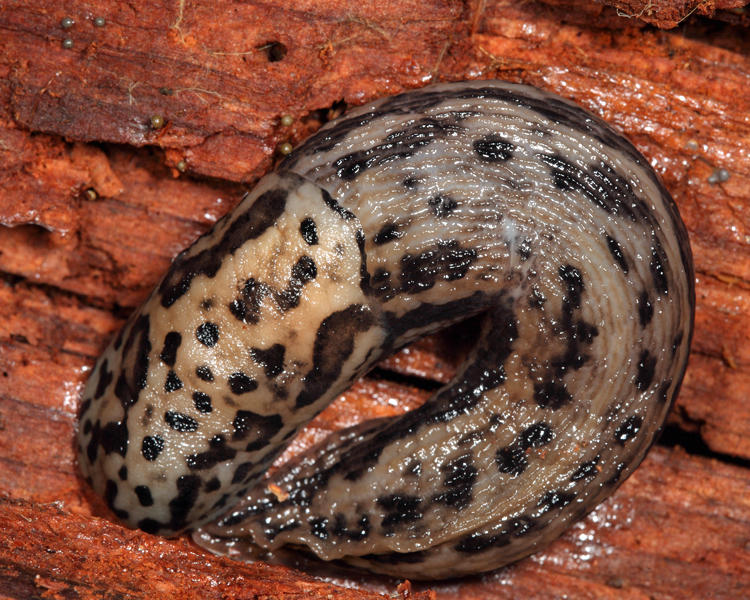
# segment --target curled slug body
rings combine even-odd
[[[303,546],[325,559],[343,559],[372,570],[415,578],[441,578],[492,569],[536,551],[600,502],[638,465],[659,430],[682,379],[692,332],[694,296],[691,254],[685,230],[670,197],[642,156],[603,122],[573,104],[533,88],[494,81],[437,85],[370,104],[326,125],[258,184],[236,209],[176,259],[162,282],[101,357],[84,392],[79,439],[81,469],[120,519],[149,532],[171,535],[221,517],[205,530],[227,538],[249,536],[262,547]],[[274,474],[275,494],[260,479],[292,435],[383,356],[424,334],[482,312],[481,335],[458,375],[417,410],[343,431]]]

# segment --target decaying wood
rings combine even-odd
[[[611,7],[615,9],[617,18],[643,22],[666,29],[677,27],[693,15],[707,16],[734,24],[746,26],[750,25],[750,12],[746,11],[747,0],[598,0],[586,7],[586,12],[594,12],[598,15],[602,14],[604,7]],[[546,4],[567,7],[575,11],[582,8],[573,0],[543,0]]]
[[[208,555],[185,538],[164,540],[120,527],[76,475],[73,442],[78,395],[97,353],[163,273],[172,257],[237,202],[242,192],[275,163],[280,142],[297,143],[342,108],[433,81],[493,77],[535,84],[580,102],[626,133],[659,171],[676,200],[689,230],[697,268],[697,313],[693,352],[683,389],[670,418],[669,444],[683,445],[691,452],[659,446],[613,497],[546,551],[485,577],[412,588],[413,597],[466,598],[542,598],[566,595],[578,598],[735,598],[750,595],[750,202],[750,37],[745,29],[688,18],[672,31],[651,30],[611,8],[573,0],[537,3],[432,0],[417,2],[276,2],[244,4],[179,0],[167,3],[10,2],[0,5],[0,216],[0,386],[0,598],[75,598],[170,597],[365,598],[377,593],[409,593],[394,580],[343,575],[326,582],[312,578],[325,570],[238,564]],[[287,456],[338,428],[363,419],[409,410],[427,397],[422,380],[445,381],[452,375],[472,334],[469,325],[420,342],[384,362],[375,374],[361,381],[296,440]],[[696,3],[661,2],[652,6],[656,25],[668,26],[670,6],[682,18]],[[742,2],[702,3],[694,11],[725,10]],[[646,3],[611,3],[632,17]],[[280,125],[283,113],[295,117],[292,127]],[[76,22],[69,30],[59,25],[66,15]]]

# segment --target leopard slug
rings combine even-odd
[[[300,547],[326,560],[342,559],[371,570],[414,578],[444,578],[493,569],[539,550],[608,495],[638,466],[661,427],[684,374],[693,326],[694,296],[692,259],[686,231],[670,196],[642,155],[604,122],[570,102],[534,88],[495,80],[435,85],[363,106],[328,124],[294,151],[208,233],[177,257],[165,277],[98,360],[84,391],[78,438],[81,470],[118,518],[145,531],[169,536],[204,525],[207,532],[230,539],[250,536],[261,548]],[[477,314],[482,328],[460,372],[421,407],[402,416],[375,420],[339,433],[275,473],[270,484],[262,476],[296,432],[381,358],[416,338]]]

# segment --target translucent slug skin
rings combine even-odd
[[[246,538],[265,548],[302,547],[326,560],[342,559],[371,570],[417,579],[452,577],[496,568],[539,550],[608,495],[637,467],[658,433],[683,377],[692,332],[694,303],[692,259],[685,228],[668,193],[642,155],[601,120],[565,100],[536,89],[497,81],[436,85],[364,106],[325,126],[290,155],[234,211],[177,258],[161,283],[100,358],[84,393],[79,439],[81,469],[119,518],[148,532],[172,535],[204,524],[205,540]],[[263,474],[297,430],[382,357],[420,336],[481,312],[481,334],[458,375],[420,408],[403,416],[377,420],[339,433],[274,474],[271,487]]]

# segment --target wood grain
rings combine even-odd
[[[750,595],[750,310],[750,38],[741,26],[689,18],[668,32],[651,29],[604,6],[580,2],[534,3],[432,0],[421,2],[189,2],[149,3],[8,1],[0,5],[0,360],[0,597],[15,598],[303,598],[365,598],[384,593],[421,598],[735,598]],[[548,549],[520,563],[482,577],[397,589],[398,581],[335,572],[308,562],[303,571],[261,564],[242,565],[206,554],[185,538],[165,540],[120,527],[80,480],[74,462],[73,437],[80,390],[99,351],[161,276],[174,255],[235,205],[242,193],[277,160],[280,142],[296,143],[347,106],[435,81],[495,77],[534,84],[578,101],[628,135],[662,175],[688,226],[697,268],[696,330],[688,373],[670,419],[669,435],[613,497]],[[470,324],[421,341],[389,359],[318,418],[291,447],[286,457],[341,427],[362,419],[409,410],[427,397],[429,388],[452,377],[472,336]],[[67,31],[59,24],[66,15],[76,21]],[[283,113],[295,117],[293,126],[280,125]],[[658,10],[688,6],[659,2]],[[164,127],[152,127],[153,116],[163,117]],[[93,26],[97,15],[106,18],[105,27]]]

